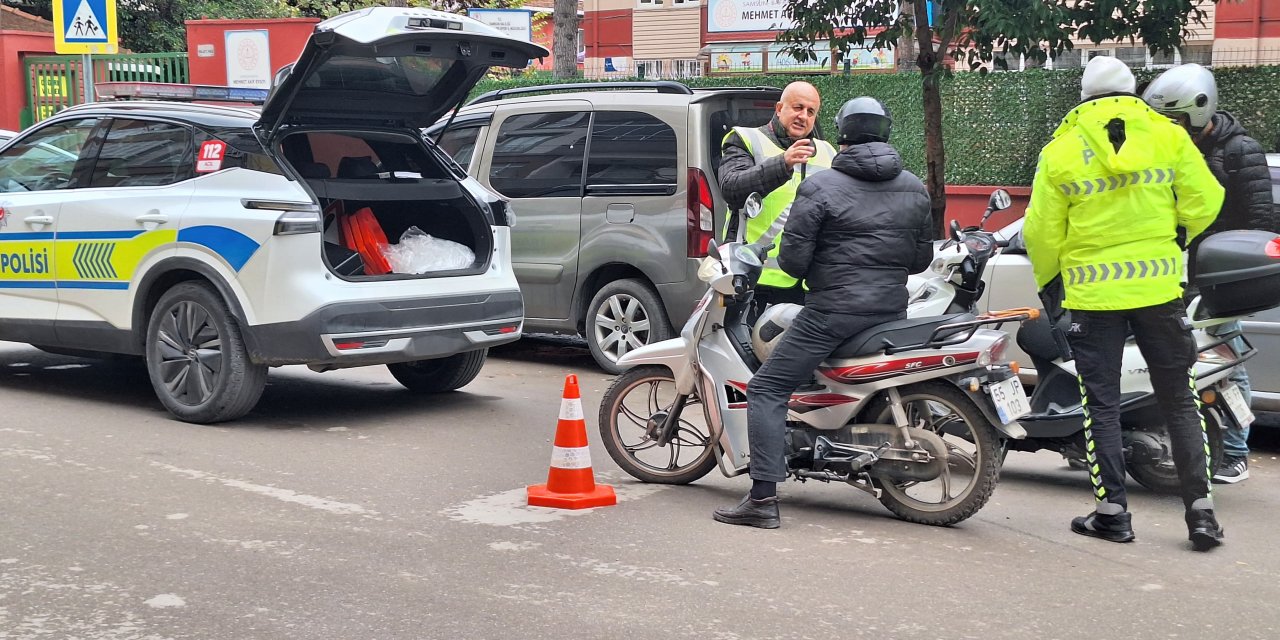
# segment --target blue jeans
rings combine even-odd
[[[1250,426],[1239,427],[1232,421],[1223,435],[1224,455],[1234,457],[1246,457],[1249,452],[1247,443],[1250,432]],[[1238,366],[1228,379],[1239,387],[1246,405],[1251,405],[1251,385],[1247,371],[1244,366]],[[1223,335],[1242,329],[1238,321],[1207,329],[1210,335]],[[1228,344],[1238,353],[1244,352],[1246,346],[1243,338],[1237,337]]]

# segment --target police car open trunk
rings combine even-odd
[[[307,185],[326,215],[325,254],[331,270],[343,277],[422,277],[479,273],[487,269],[494,243],[491,224],[504,223],[462,184],[465,174],[419,132],[455,107],[492,66],[525,68],[532,58],[548,55],[541,46],[507,37],[486,25],[426,9],[379,7],[345,14],[319,23],[296,63],[277,76],[277,84],[263,107],[256,131]],[[409,242],[427,255],[444,248],[464,257],[468,249],[473,260],[421,272],[391,269],[387,246],[410,255]]]

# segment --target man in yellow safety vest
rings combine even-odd
[[[793,201],[799,184],[806,176],[829,168],[836,152],[830,143],[815,138],[815,126],[821,102],[817,89],[811,84],[803,81],[790,83],[784,90],[770,122],[758,128],[736,127],[724,138],[722,160],[718,172],[721,189],[731,213],[727,216],[726,239],[736,239],[740,232],[747,243],[759,240]],[[779,234],[769,255],[755,294],[756,300],[766,305],[786,302],[804,305],[804,292],[798,280],[788,275],[778,267],[776,259],[784,238]],[[747,198],[753,191],[763,195],[763,206],[759,215],[743,222],[738,214]]]

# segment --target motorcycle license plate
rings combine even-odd
[[[1003,424],[1008,424],[1031,411],[1028,398],[1019,380],[1016,376],[988,386],[988,392],[994,403],[999,417]]]
[[[1250,408],[1244,399],[1243,394],[1237,385],[1231,384],[1221,388],[1220,392],[1234,418],[1235,418],[1238,424],[1245,425],[1249,425],[1254,421],[1255,417]]]

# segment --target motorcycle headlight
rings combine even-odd
[[[702,261],[698,270],[698,276],[699,280],[705,283],[709,283],[723,273],[719,258],[714,256],[707,256]]]
[[[734,256],[748,267],[762,267],[762,263],[754,250],[745,245],[740,245],[735,251]]]

